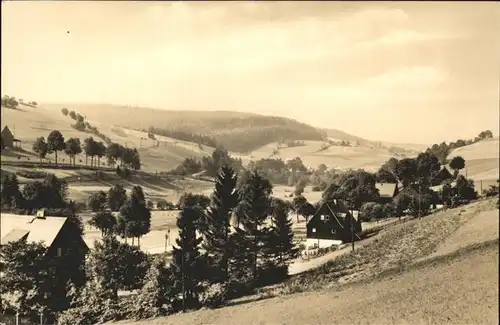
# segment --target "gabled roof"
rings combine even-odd
[[[450,165],[442,165],[441,168],[438,173],[440,173],[444,171],[446,171],[450,173],[452,176],[454,172],[455,171],[448,166]]]
[[[3,137],[4,136],[7,134],[13,137],[13,135],[9,128],[7,127],[9,126],[5,126],[2,131],[1,133]]]
[[[29,233],[29,231],[24,229],[20,229],[14,228],[6,235],[2,238],[1,242],[6,244],[12,242],[16,242],[26,238]]]
[[[394,195],[398,186],[398,184],[396,183],[376,183],[375,186],[379,191],[380,197],[389,198],[395,197],[394,196]]]
[[[346,211],[337,211],[336,207],[339,203],[342,204],[337,200],[335,199],[331,202],[323,202],[319,207],[315,213],[307,222],[308,225],[314,218],[316,218],[320,211],[322,211],[325,207],[330,213],[331,215],[343,228],[342,223],[339,219],[340,218],[344,218],[348,215]],[[354,220],[357,220],[356,216]],[[332,205],[334,206],[332,209]]]
[[[0,223],[2,234],[6,234],[0,240],[0,244],[6,244],[10,241],[17,239],[18,240],[22,239],[21,234],[25,233],[24,238],[29,242],[43,242],[48,247],[50,247],[65,223],[67,219],[66,217],[46,217],[42,218],[38,217],[2,213],[0,216]]]

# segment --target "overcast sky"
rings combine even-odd
[[[267,2],[263,3],[241,2],[218,3],[214,2],[15,2],[2,2],[2,93],[40,102],[92,102],[136,105],[169,109],[232,110],[287,116],[321,127],[337,128],[373,140],[425,143],[471,137],[487,127],[498,135],[499,125],[500,36],[500,5],[494,2],[418,3]]]

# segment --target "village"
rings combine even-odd
[[[68,325],[115,324],[119,325],[392,324],[490,324],[498,322],[498,265],[500,158],[498,83],[500,29],[492,28],[500,19],[496,4],[472,3],[216,2],[50,2],[2,1],[2,90],[0,115],[0,325]]]

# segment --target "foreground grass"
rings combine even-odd
[[[431,259],[406,267],[398,267],[385,271],[375,279],[368,279],[345,286],[336,290],[324,290],[295,294],[252,303],[214,310],[203,310],[161,318],[136,322],[131,321],[123,323],[132,324],[210,325],[297,324],[331,325],[336,324],[465,324],[496,324],[498,320],[498,239],[464,248],[450,254]]]

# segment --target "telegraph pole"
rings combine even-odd
[[[352,250],[353,252],[355,248],[354,241],[355,238],[354,233],[354,214],[352,209],[351,212],[351,236],[352,246]]]
[[[184,312],[185,310],[185,302],[186,298],[185,289],[185,285],[184,268],[184,252],[182,247],[182,257],[181,264],[182,282],[182,297],[183,295],[182,306]]]

